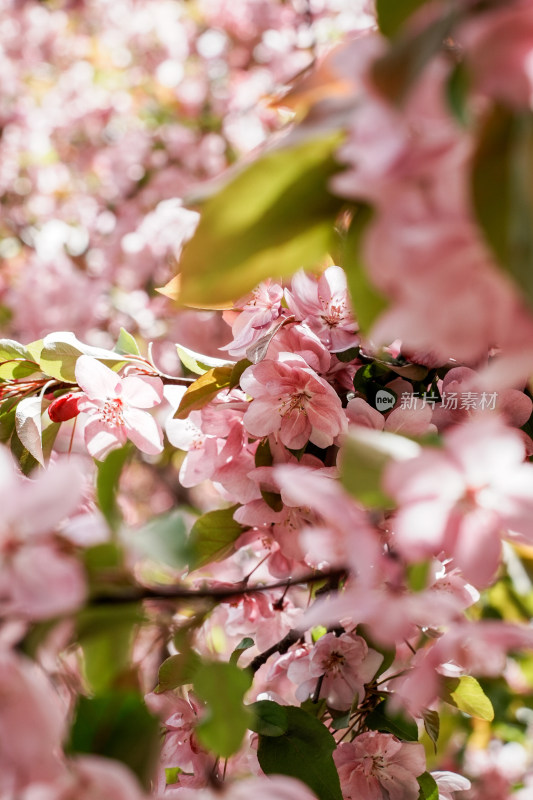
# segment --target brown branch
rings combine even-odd
[[[338,578],[346,574],[346,570],[336,570],[326,573],[315,572],[305,574],[297,578],[291,578],[268,584],[252,586],[237,584],[233,587],[209,587],[194,589],[182,585],[174,586],[142,587],[134,587],[121,591],[101,591],[94,594],[89,601],[91,605],[109,605],[153,599],[157,600],[202,599],[225,600],[236,597],[304,584],[315,583]]]

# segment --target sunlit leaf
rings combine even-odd
[[[186,652],[171,656],[164,661],[159,668],[158,679],[158,684],[155,690],[158,693],[174,689],[185,684],[192,684],[195,674],[201,663],[201,659],[196,652],[191,649]]]
[[[181,400],[178,408],[174,416],[178,419],[186,419],[191,411],[201,408],[211,401],[221,390],[230,387],[233,367],[229,366],[221,366],[209,370],[188,387]]]
[[[246,167],[204,204],[196,233],[185,247],[180,262],[181,280],[180,303],[197,305],[217,303],[237,299],[263,280],[273,275],[288,276],[300,268],[311,268],[322,260],[332,245],[335,219],[343,201],[329,193],[327,187],[330,179],[339,168],[333,156],[344,135],[336,132],[319,139],[311,139],[290,147],[281,148],[268,152]]]
[[[425,772],[417,778],[420,787],[419,800],[439,800],[439,792],[437,784],[435,780],[429,772]]]
[[[491,722],[494,718],[494,710],[491,702],[484,692],[478,681],[473,676],[463,676],[460,678],[445,678],[445,685],[446,689],[442,698],[457,708],[473,717]]]
[[[179,357],[182,363],[189,371],[199,375],[202,375],[212,369],[218,367],[228,366],[230,362],[226,359],[215,358],[203,355],[181,345],[177,344],[176,346]]]
[[[128,443],[126,446],[112,451],[108,454],[104,461],[97,463],[96,494],[99,507],[111,528],[114,529],[118,527],[121,519],[121,514],[117,502],[117,495],[121,473],[128,457],[131,453],[131,448]]]

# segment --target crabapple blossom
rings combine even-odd
[[[338,396],[328,383],[309,368],[305,360],[300,355],[289,353],[280,353],[276,361],[266,360],[247,368],[241,377],[241,385],[244,391],[253,398],[244,416],[244,425],[251,435],[261,437],[278,432],[280,440],[286,447],[297,449],[304,446],[308,440],[322,448],[330,446],[346,430],[346,419]]]
[[[402,742],[392,735],[371,731],[361,734],[350,743],[342,743],[334,752],[334,758],[339,774],[343,795],[346,800],[358,800],[363,797],[367,800],[417,800],[420,788],[416,778],[426,770],[425,750],[421,744]]]
[[[79,756],[70,763],[62,776],[52,783],[36,783],[28,787],[20,796],[20,800],[68,800],[75,796],[77,800],[148,800],[132,772],[119,762],[106,758],[95,756]]]
[[[260,285],[248,296],[237,302],[234,308],[239,309],[239,313],[234,316],[234,312],[227,312],[226,319],[235,316],[232,326],[233,340],[228,344],[220,349],[228,351],[232,355],[239,358],[245,357],[247,349],[256,341],[268,332],[271,327],[280,317],[282,313],[281,301],[283,297],[283,288],[279,285],[268,280]]]
[[[90,455],[102,461],[111,450],[123,446],[129,438],[142,452],[152,455],[160,453],[163,447],[162,434],[159,424],[145,409],[152,408],[160,404],[163,398],[163,385],[160,378],[147,375],[131,375],[121,377],[96,359],[82,354],[77,360],[75,369],[76,379],[83,393],[78,403],[78,411],[87,416],[84,429],[85,442]]]
[[[332,353],[341,352],[358,344],[357,325],[353,315],[348,295],[345,272],[338,266],[329,266],[317,280],[300,270],[292,279],[291,290],[286,290],[285,295],[289,309],[299,319],[307,324],[328,349]]]
[[[31,659],[6,649],[3,644],[0,653],[0,681],[1,689],[0,718],[0,796],[8,798],[16,796],[26,786],[35,782],[56,780],[62,773],[62,743],[66,730],[66,709],[46,674]]]
[[[409,559],[423,558],[444,551],[462,571],[465,578],[476,586],[485,587],[493,576],[500,561],[502,532],[508,536],[520,536],[528,540],[533,536],[532,509],[533,467],[524,461],[525,451],[523,439],[518,432],[505,426],[498,418],[472,420],[468,425],[458,426],[445,435],[445,450],[425,449],[418,457],[402,462],[390,462],[385,471],[383,484],[386,492],[397,501],[399,507],[393,524],[398,546]],[[483,559],[478,558],[481,550],[484,555]]]
[[[318,678],[323,677],[319,694],[326,697],[329,707],[337,709],[345,709],[350,707],[356,695],[361,703],[365,694],[364,685],[373,679],[383,659],[383,655],[369,648],[363,638],[354,634],[344,633],[337,637],[334,633],[327,633],[318,640],[309,653],[292,661],[289,665],[287,675],[292,682],[299,684],[296,693],[297,700],[303,701],[313,693],[316,687]]]
[[[437,784],[439,792],[439,800],[454,800],[454,793],[457,791],[463,791],[471,788],[471,783],[467,778],[449,771],[432,771],[431,774]]]
[[[301,782],[293,778],[279,775],[269,775],[271,776],[254,777],[228,784],[220,791],[206,790],[168,790],[161,796],[161,800],[168,798],[168,800],[215,800],[219,798],[223,800],[248,800],[252,797],[256,800],[270,800],[274,797],[278,800],[316,800],[316,796]]]
[[[34,481],[29,481],[16,474],[13,462],[5,449],[0,449],[0,462],[2,518],[0,522],[0,613],[32,619],[47,619],[76,609],[84,602],[86,595],[86,578],[81,564],[56,535],[65,519],[78,509],[83,497],[84,482],[79,463],[65,460],[58,461]],[[64,492],[67,485],[70,491]]]

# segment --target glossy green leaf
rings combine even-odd
[[[191,411],[201,408],[211,401],[221,390],[229,387],[233,368],[230,366],[223,366],[210,369],[189,386],[183,396],[174,417],[178,419],[186,419]]]
[[[201,663],[201,659],[196,652],[191,649],[186,652],[171,656],[164,661],[159,668],[158,679],[158,684],[155,690],[158,693],[174,689],[180,686],[193,683],[194,676]]]
[[[376,0],[376,10],[379,29],[386,37],[393,37],[400,29],[412,13],[413,13],[428,0]]]
[[[131,446],[128,444],[123,447],[110,452],[103,462],[98,462],[97,466],[96,493],[98,505],[112,530],[117,528],[121,520],[121,514],[117,502],[117,496],[121,473],[128,457],[131,453]]]
[[[487,721],[492,721],[494,718],[494,709],[490,700],[484,692],[478,681],[473,676],[463,676],[460,678],[445,678],[445,690],[443,694],[443,699],[457,708],[473,717]]]
[[[33,355],[25,346],[15,340],[4,338],[0,339],[0,362],[2,362],[10,359],[33,360]]]
[[[369,729],[394,734],[399,740],[413,742],[418,741],[418,727],[416,721],[406,713],[395,711],[391,711],[387,702],[383,701],[365,718],[365,724]]]
[[[286,708],[273,701],[265,700],[260,700],[247,707],[254,713],[254,718],[250,723],[250,730],[267,737],[277,737],[286,733],[289,726],[289,720]]]
[[[181,285],[180,300],[185,304],[200,305],[236,300],[270,275],[288,276],[300,268],[311,268],[322,260],[332,246],[335,220],[343,201],[329,193],[327,185],[339,167],[332,155],[343,140],[343,134],[336,132],[323,138],[307,140],[292,146],[271,150],[243,169],[204,204],[196,233],[184,249],[180,262]]]
[[[177,511],[170,512],[153,518],[138,530],[132,532],[130,541],[135,549],[144,556],[153,560],[174,568],[182,568],[187,564],[189,551],[187,526],[181,512]]]
[[[533,112],[516,113],[502,106],[496,106],[488,116],[480,134],[472,165],[472,191],[475,211],[485,237],[503,268],[517,283],[529,304],[533,306]]]
[[[254,640],[250,637],[244,637],[233,651],[230,657],[229,662],[236,665],[240,657],[244,652],[254,646]]]
[[[5,380],[24,379],[40,371],[39,365],[31,361],[16,359],[11,359],[0,363],[0,380]]]
[[[434,778],[429,772],[425,772],[417,778],[420,787],[419,800],[439,800],[439,792],[437,784]]]
[[[148,789],[154,776],[159,749],[160,734],[159,736],[160,722],[148,710],[141,696],[135,692],[125,691],[110,691],[100,696],[91,698],[81,696],[77,704],[69,742],[65,751],[70,754],[82,753],[102,756],[120,761],[128,766],[138,777],[143,785]]]
[[[237,506],[233,506],[229,508],[208,512],[197,519],[190,532],[189,539],[189,566],[191,570],[197,569],[211,562],[226,559],[234,550],[234,543],[241,534],[243,530],[242,526],[232,518]]]
[[[259,735],[258,759],[261,767],[266,774],[281,774],[297,778],[309,787],[320,800],[342,800],[339,778],[333,759],[333,752],[336,746],[335,740],[323,723],[300,708],[286,705],[285,709],[288,720],[288,726],[286,732],[278,736]]]
[[[361,205],[356,209],[352,220],[342,243],[341,265],[345,270],[355,315],[360,329],[364,333],[368,333],[376,319],[386,307],[387,303],[385,299],[372,284],[362,261],[362,242],[364,234],[371,220],[373,212],[369,206]],[[343,360],[342,353],[338,357]]]
[[[194,675],[194,689],[197,697],[207,704],[206,712],[196,730],[196,735],[201,743],[209,750],[219,756],[226,758],[237,752],[240,748],[253,716],[249,709],[243,703],[243,697],[252,684],[252,672],[243,670],[232,664],[219,662],[204,663],[199,666]]]

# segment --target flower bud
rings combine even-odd
[[[82,395],[81,393],[74,394],[69,393],[54,400],[50,405],[48,409],[48,415],[53,422],[64,422],[77,416],[79,412],[78,405]]]

